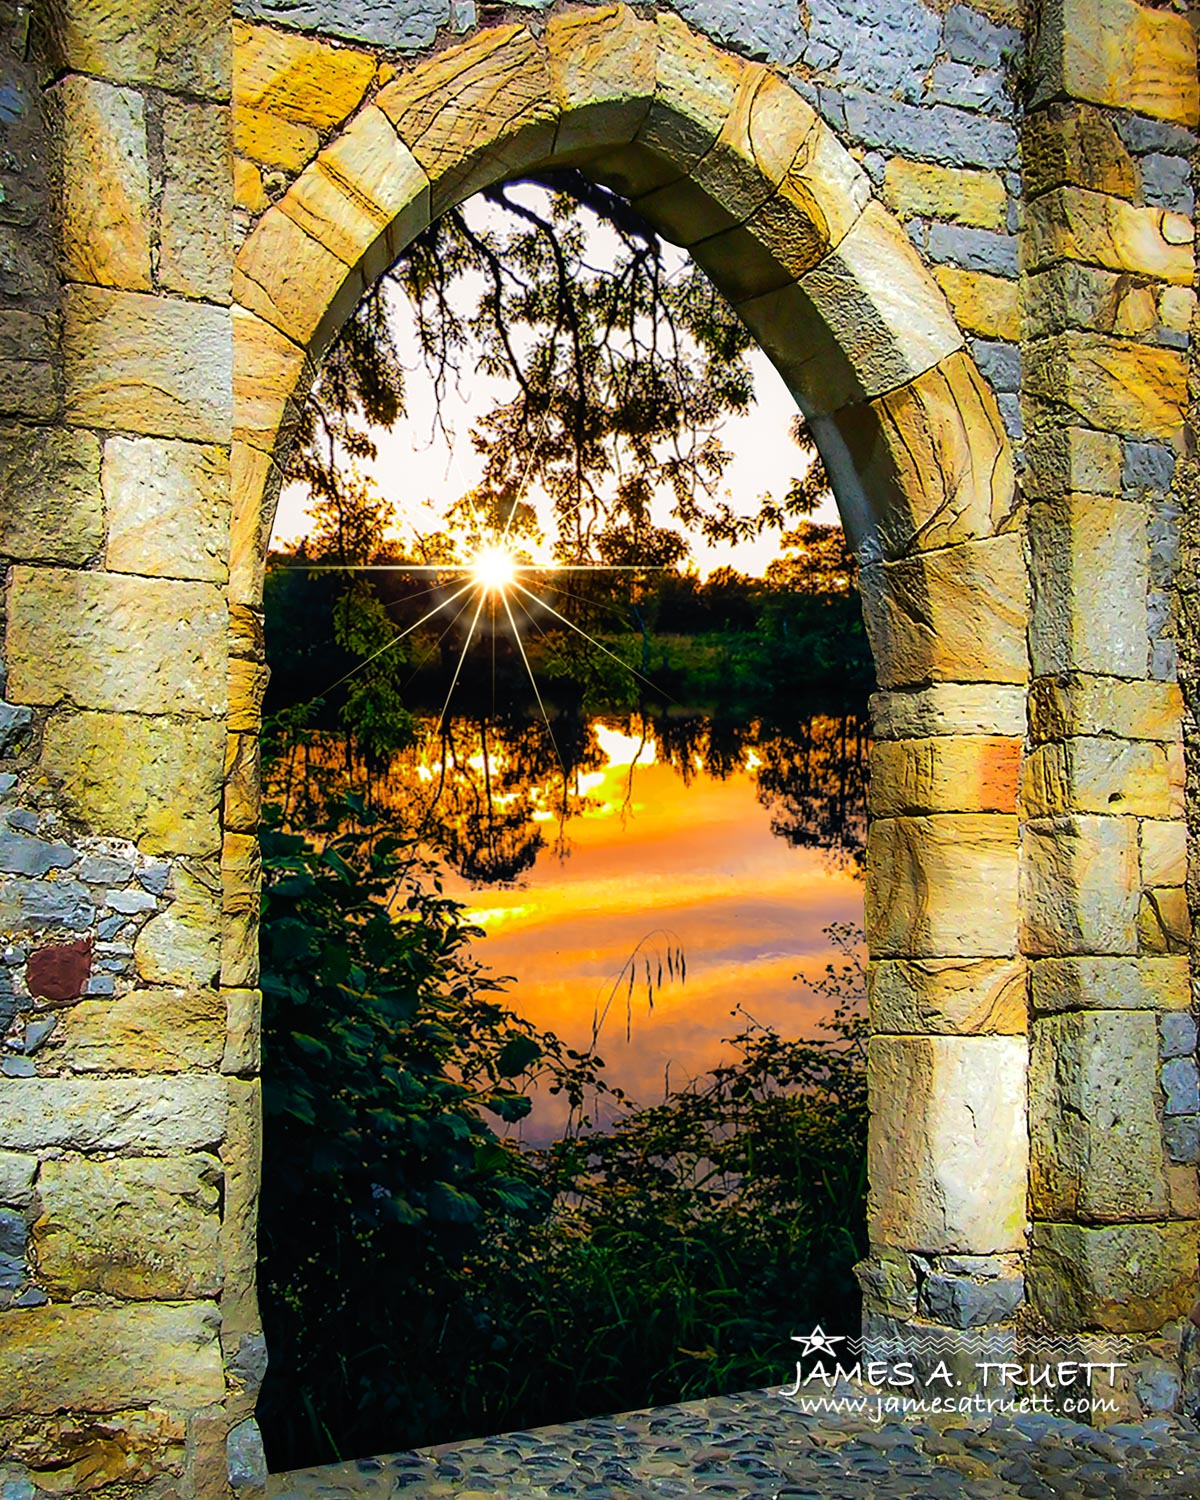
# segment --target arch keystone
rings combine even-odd
[[[554,148],[555,159],[606,149],[623,141],[631,141],[646,118],[655,92],[658,35],[654,22],[640,18],[626,4],[555,15],[548,21],[545,35],[553,97],[560,114]]]
[[[557,117],[546,58],[527,29],[517,24],[490,29],[467,44],[444,51],[384,88],[376,101],[430,179],[431,190],[430,214],[434,217],[510,172],[551,155]]]

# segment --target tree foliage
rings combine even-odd
[[[470,542],[497,526],[517,539],[537,529],[529,491],[540,488],[553,504],[555,550],[561,560],[668,568],[687,556],[687,533],[733,542],[812,510],[826,484],[801,421],[794,428],[806,470],[777,501],[767,496],[742,513],[719,490],[730,454],[719,438],[724,419],[747,410],[753,396],[749,332],[696,265],[670,250],[628,203],[573,170],[494,188],[438,219],[417,237],[381,283],[364,299],[331,349],[300,423],[288,476],[308,485],[316,518],[312,548],[350,561],[369,527],[355,526],[354,513],[375,504],[359,477],[346,477],[344,460],[375,457],[370,427],[392,427],[404,412],[405,379],[388,313],[388,287],[402,291],[413,314],[424,369],[441,409],[451,385],[469,367],[510,384],[512,395],[478,417],[470,437],[483,460],[483,480],[461,500],[445,535],[430,540],[436,555],[454,534]],[[675,526],[655,521],[652,501],[668,495]]]

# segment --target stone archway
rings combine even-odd
[[[1182,180],[1200,123],[1195,32],[1177,11],[1131,0],[1062,0],[1026,17],[1012,0],[933,6],[909,0],[864,26],[834,5],[803,19],[769,0],[735,6],[593,7],[480,29],[471,3],[236,0],[239,21],[207,5],[41,0],[0,15],[0,550],[6,563],[0,1010],[0,1480],[35,1493],[110,1479],[212,1499],[257,1487],[253,1408],[264,1359],[254,1290],[257,1171],[257,740],[263,680],[260,587],[278,457],[317,356],[363,288],[428,216],[478,186],[558,155],[641,200],[729,292],[806,407],[861,555],[879,673],[872,794],[872,1263],[863,1268],[869,1318],[969,1327],[1007,1312],[1023,1287],[1052,1330],[1136,1332],[1156,1362],[1187,1353],[1200,1231],[1200,1101],[1189,968],[1196,862],[1184,820],[1183,672],[1198,680],[1194,626],[1169,620],[1180,512],[1196,505],[1176,471],[1196,362],[1194,204]],[[911,224],[978,357],[974,363],[929,276],[832,133],[834,120]],[[997,403],[1021,458],[1025,510],[1016,509]],[[779,70],[719,52],[675,12],[732,46],[773,58]]]
[[[538,167],[572,164],[624,194],[670,239],[687,247],[755,333],[807,414],[863,568],[864,600],[879,681],[866,899],[873,1007],[870,1238],[881,1259],[1018,1256],[1024,1248],[1027,1192],[1026,983],[1019,938],[1017,781],[1024,727],[1026,580],[1011,454],[996,404],[936,283],[862,171],[812,109],[769,68],[725,54],[669,12],[649,21],[618,6],[551,16],[541,39],[519,24],[495,27],[426,60],[374,90],[251,230],[234,264],[233,588],[236,605],[256,610],[281,454],[318,359],[365,288],[432,218],[484,186]],[[236,884],[250,872],[244,834],[226,846],[226,877]],[[256,58],[250,66],[262,99],[287,83]],[[863,1283],[883,1287],[887,1271],[867,1265]],[[890,1297],[867,1300],[879,1316],[896,1311]]]

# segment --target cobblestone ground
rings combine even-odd
[[[1051,1414],[982,1417],[944,1416],[918,1421],[874,1421],[864,1416],[807,1414],[780,1392],[763,1391],[523,1432],[274,1477],[267,1492],[275,1500],[378,1500],[401,1495],[407,1500],[549,1500],[557,1496],[618,1500],[682,1500],[724,1497],[739,1500],[975,1500],[1019,1496],[1034,1500],[1144,1500],[1196,1500],[1200,1495],[1200,1428],[1176,1416],[1097,1429]]]

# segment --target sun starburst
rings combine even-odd
[[[494,545],[481,548],[471,563],[470,568],[474,581],[485,591],[502,595],[516,581],[518,564],[514,555],[502,546]]]

